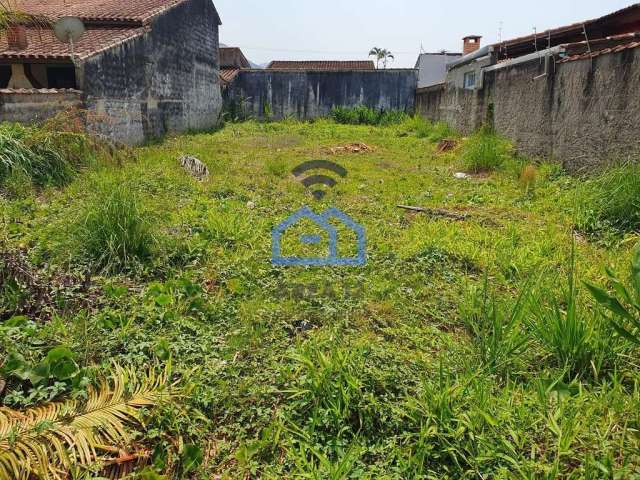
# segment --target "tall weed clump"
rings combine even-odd
[[[497,135],[493,129],[487,127],[483,127],[477,132],[473,134],[463,146],[462,155],[462,164],[465,171],[472,173],[478,173],[489,172],[499,168],[510,155],[511,151],[511,147],[507,141]]]
[[[17,124],[5,123],[0,125],[0,185],[4,185],[15,177],[24,177],[39,186],[49,185],[60,186],[69,182],[81,168],[90,163],[95,157],[95,150],[92,143],[88,137],[82,133],[70,131],[58,131],[51,128],[46,124],[40,127],[28,127]]]
[[[600,311],[579,302],[578,289],[576,282],[575,259],[572,258],[571,266],[567,279],[567,283],[561,295],[556,294],[547,288],[542,288],[532,309],[532,332],[556,366],[564,369],[570,378],[592,376],[596,378],[603,372],[614,368],[619,349],[619,342],[612,327]]]
[[[579,204],[577,215],[577,225],[579,229],[588,233],[594,233],[613,230],[619,233],[636,232],[640,231],[640,165],[634,164],[626,164],[620,166],[612,167],[598,176],[585,182],[580,193]]]
[[[336,123],[352,125],[363,125],[384,126],[401,123],[410,117],[404,112],[393,110],[377,110],[364,106],[350,107],[336,106],[331,111],[331,117]]]
[[[151,258],[156,239],[152,227],[152,222],[143,207],[139,196],[129,183],[120,181],[114,177],[101,181],[93,198],[89,200],[77,227],[77,248],[82,257],[96,270],[111,273],[129,271],[146,262]]]

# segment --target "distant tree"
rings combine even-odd
[[[50,26],[49,20],[42,16],[29,14],[19,9],[14,0],[0,0],[0,31],[5,31],[12,26],[21,24],[23,25],[41,28]]]
[[[395,58],[393,54],[389,50],[376,47],[373,47],[369,53],[369,56],[374,56],[376,59],[376,68],[380,68],[380,62],[382,62],[383,68],[387,68],[387,64],[388,60],[394,60]]]

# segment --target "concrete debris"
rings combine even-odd
[[[199,180],[203,180],[209,176],[209,171],[207,166],[197,158],[191,155],[182,155],[179,159],[180,164],[183,168],[188,173],[195,178]]]
[[[329,151],[331,154],[346,153],[357,154],[362,153],[366,153],[375,151],[375,149],[371,147],[364,143],[359,142],[357,143],[353,143],[342,146],[334,147],[330,148]]]

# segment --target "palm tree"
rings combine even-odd
[[[376,47],[373,47],[369,53],[369,56],[373,56],[376,57],[376,68],[379,68],[381,60],[383,64],[383,68],[387,68],[387,63],[389,59],[394,60],[395,58],[393,54],[389,50]]]
[[[0,0],[0,32],[5,31],[12,26],[18,25],[22,25],[42,28],[50,26],[50,21],[46,18],[42,16],[29,14],[20,10],[17,6],[14,0]]]

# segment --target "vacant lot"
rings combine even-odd
[[[632,339],[619,336],[594,302],[583,282],[607,286],[605,267],[613,269],[626,285],[636,236],[583,232],[573,227],[586,215],[584,181],[568,177],[552,164],[530,168],[505,147],[499,169],[457,178],[475,147],[465,146],[437,154],[438,128],[411,121],[388,127],[346,126],[320,120],[315,123],[235,123],[216,133],[183,136],[130,152],[123,161],[96,162],[64,187],[13,189],[0,203],[5,271],[18,265],[29,274],[15,283],[6,276],[0,295],[0,358],[8,382],[0,397],[5,406],[24,408],[52,399],[83,397],[87,384],[111,371],[114,363],[142,370],[169,366],[181,394],[146,413],[146,428],[132,442],[138,451],[146,451],[155,472],[199,478],[394,478],[632,478],[640,473],[640,375]],[[271,263],[271,229],[305,204],[318,212],[335,205],[366,228],[368,261],[365,267],[274,267]],[[349,172],[320,202],[290,172],[299,164],[312,159],[329,159]],[[70,355],[70,376],[40,380],[7,368],[8,358],[34,366],[60,345]],[[182,154],[193,154],[207,164],[211,175],[201,183],[183,171],[177,159]],[[398,204],[446,210],[444,215],[403,211]],[[371,150],[357,153],[335,148],[363,141]]]

